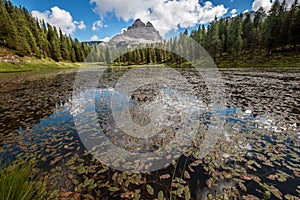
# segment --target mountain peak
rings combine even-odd
[[[141,19],[136,19],[134,23],[130,26],[129,26],[127,30],[131,30],[137,28],[141,28],[146,26],[144,22],[143,23]]]
[[[117,35],[110,40],[110,42],[117,43],[148,43],[159,42],[163,40],[159,33],[152,24],[153,23],[149,22],[148,21],[146,25],[141,19],[136,19],[132,25],[127,28],[127,30],[122,33]]]
[[[151,24],[153,23],[147,22],[146,27],[155,27]]]

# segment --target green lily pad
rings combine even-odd
[[[154,189],[150,186],[152,185],[147,184],[146,187],[146,191],[147,189],[148,194],[153,195],[154,193]]]

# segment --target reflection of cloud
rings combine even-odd
[[[151,21],[154,26],[159,30],[162,35],[164,35],[173,29],[177,30],[178,26],[185,28],[194,26],[197,24],[205,24],[213,20],[214,20],[215,16],[220,17],[227,13],[227,8],[225,8],[223,4],[218,5],[214,5],[209,1],[199,5],[199,0],[179,0],[175,1],[153,0],[150,1],[146,0],[130,0],[126,1],[112,0],[90,0],[90,2],[96,4],[94,11],[98,13],[101,17],[105,17],[107,13],[114,12],[117,18],[121,18],[127,21],[131,19],[135,19],[139,18],[144,22]]]
[[[74,21],[72,15],[68,11],[58,8],[60,7],[55,6],[51,8],[51,11],[48,10],[44,12],[37,11],[35,10],[31,12],[32,15],[37,18],[43,20],[51,25],[55,26],[59,28],[66,34],[71,34],[75,32],[76,30],[76,24],[80,24],[78,26],[79,29],[84,29],[85,27],[85,25],[83,21],[78,22]]]

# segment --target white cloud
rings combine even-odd
[[[95,5],[94,11],[100,15],[100,17],[105,17],[107,13],[113,12],[117,18],[120,18],[126,21],[139,18],[145,22],[149,21],[159,30],[162,35],[164,35],[171,30],[176,30],[179,26],[183,28],[191,27],[197,24],[205,24],[214,20],[215,16],[220,17],[227,13],[228,9],[224,7],[224,4],[218,5],[214,5],[209,1],[204,2],[200,5],[198,0],[179,0],[175,1],[157,0],[129,0],[125,1],[115,0],[90,0],[90,4],[91,3]]]
[[[99,21],[95,21],[92,26],[92,30],[95,31],[96,31],[100,30],[103,26],[103,24],[101,20],[97,20]]]
[[[275,1],[276,0],[254,0],[253,4],[252,5],[252,9],[253,11],[257,11],[260,7],[264,8],[264,9],[266,12],[269,11],[272,5]],[[294,2],[294,0],[286,0],[287,7],[290,8],[290,7]],[[280,2],[283,2],[283,0],[280,0]]]
[[[35,10],[30,13],[35,17],[39,19],[41,19],[53,26],[56,26],[57,28],[61,28],[62,31],[66,34],[71,34],[75,32],[76,30],[76,21],[73,21],[73,19],[72,15],[68,11],[61,9],[57,6],[55,6],[51,8],[51,11],[48,10],[44,12],[42,12]],[[78,27],[79,29],[84,27],[85,26],[83,21],[80,21]]]
[[[270,0],[254,0],[253,4],[252,5],[252,9],[253,11],[257,11],[260,7],[264,8],[265,11],[269,11],[270,7],[271,9],[272,3]]]
[[[121,31],[121,33],[124,33],[124,31],[127,31],[127,28],[122,28]]]
[[[110,37],[106,37],[101,39],[96,35],[94,35],[89,39],[92,41],[99,41],[108,42],[111,38]]]
[[[286,0],[287,7],[290,8],[295,1],[296,0]],[[283,0],[280,0],[281,3]],[[298,4],[299,6],[299,2],[298,0]],[[274,0],[273,2],[275,2]]]
[[[106,37],[102,39],[99,39],[104,42],[108,42],[111,38],[110,37]]]
[[[231,13],[232,17],[233,17],[237,16],[236,12],[237,14],[237,9],[232,9],[230,13]]]
[[[96,35],[94,35],[89,39],[93,41],[98,41],[99,39],[100,38]]]
[[[78,29],[82,30],[86,29],[87,26],[85,25],[84,21],[81,20],[80,22],[75,21],[75,25],[76,24]]]
[[[244,13],[248,13],[250,11],[247,9],[242,12]]]

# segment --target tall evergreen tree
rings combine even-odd
[[[269,15],[267,19],[266,20],[265,25],[264,36],[267,48],[268,55],[271,55],[273,48],[277,47],[279,42],[278,41],[278,37],[280,34],[280,30],[278,27],[278,26],[280,23],[279,15],[280,9],[280,4],[278,0],[276,0],[272,6],[270,12],[269,10]]]
[[[57,30],[54,26],[54,28],[49,24],[47,24],[48,31],[47,38],[50,45],[50,49],[51,57],[56,61],[60,61],[62,60],[60,48],[60,44],[57,32]]]
[[[65,60],[70,60],[70,54],[69,52],[67,40],[64,34],[63,34],[61,29],[59,29],[60,46],[60,49],[62,57]]]
[[[15,40],[16,36],[16,30],[12,20],[2,0],[1,0],[0,9],[0,22],[1,26],[0,31],[0,45],[3,46],[10,48],[15,49],[17,45]]]

